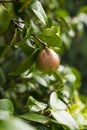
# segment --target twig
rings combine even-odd
[[[2,54],[1,53],[0,59],[4,57],[8,52],[15,42],[17,35],[17,28],[15,28],[15,32],[12,39],[10,43],[5,49]]]
[[[14,25],[21,31],[22,31],[22,29],[18,23],[14,20],[11,20]]]
[[[48,47],[47,43],[38,38],[36,35],[32,34],[33,37],[38,41],[45,47]]]

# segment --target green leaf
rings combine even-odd
[[[36,82],[37,82],[41,85],[45,87],[49,86],[48,85],[45,79],[42,77],[34,74],[33,76]]]
[[[55,11],[56,18],[57,17],[64,17],[62,18],[69,16],[68,11],[64,9],[59,9]]]
[[[0,1],[0,33],[3,33],[7,30],[10,23],[10,15],[8,9],[4,7],[1,3]],[[2,2],[3,2],[3,1],[2,0]]]
[[[20,117],[27,120],[36,122],[40,123],[45,124],[49,121],[49,118],[43,115],[38,114],[34,113],[29,113],[25,114],[20,116]]]
[[[67,109],[67,105],[64,103],[59,99],[58,98],[57,93],[55,92],[53,92],[50,97],[50,105],[52,109],[57,110],[66,110]]]
[[[3,85],[6,81],[5,75],[3,70],[0,66],[0,85]]]
[[[17,68],[16,68],[14,72],[11,72],[8,74],[13,75],[15,76],[20,74],[28,70],[29,68],[30,70],[30,68],[34,63],[39,49],[36,49],[30,57],[26,58],[23,62],[19,64]]]
[[[5,110],[13,112],[14,110],[14,108],[12,102],[8,99],[1,99],[0,102],[0,110]]]
[[[78,130],[78,127],[74,119],[69,113],[65,111],[67,107],[66,104],[65,104],[60,100],[58,99],[57,94],[56,92],[53,92],[50,97],[50,105],[52,109],[51,112],[52,116],[56,119],[58,123],[64,126],[65,126],[70,130]]]
[[[66,30],[67,31],[71,30],[70,29],[69,23],[67,23],[65,19],[62,17],[60,17],[60,21],[63,26]]]
[[[61,125],[59,125],[56,123],[51,123],[51,129],[49,130],[64,130]]]
[[[56,110],[51,110],[51,112],[52,116],[56,119],[58,123],[64,126],[70,130],[79,130],[78,126],[73,117],[67,112],[63,110],[55,111]]]
[[[12,118],[14,109],[13,105],[11,101],[7,99],[1,99],[0,102],[0,120],[5,120],[11,118]]]
[[[46,25],[47,17],[43,8],[41,4],[38,0],[36,0],[31,4],[31,8],[32,10],[35,14],[40,20],[44,25]]]
[[[23,45],[30,36],[31,28],[30,26],[29,28],[27,28],[25,36],[22,40],[16,43],[15,42],[15,46],[23,46]],[[25,28],[24,27],[24,29],[25,29]]]
[[[72,83],[75,84],[74,87],[77,88],[80,86],[81,82],[81,77],[80,73],[76,68],[72,67],[71,66],[71,70],[73,74],[74,74],[76,78],[75,82]]]
[[[68,50],[71,46],[71,38],[68,34],[67,36],[67,33],[63,33],[62,36],[62,40],[64,45]]]
[[[13,113],[9,111],[4,110],[0,110],[0,120],[7,120],[12,118],[13,117]]]
[[[42,111],[47,108],[47,104],[46,104],[42,102],[37,101],[37,100],[30,96],[29,97],[26,105],[30,110],[36,112],[34,111],[38,112],[36,111]]]
[[[81,78],[79,71],[73,67],[71,67],[71,68],[67,66],[63,67],[65,66],[60,66],[59,71],[60,75],[61,73],[62,75],[62,80],[65,80],[66,84],[67,82],[71,84],[69,85],[71,85],[76,88],[78,88],[80,86]],[[64,73],[62,73],[62,72],[63,72]]]
[[[18,118],[13,118],[13,119],[6,121],[0,121],[0,130],[37,130],[34,128],[30,125],[26,123],[22,120]]]
[[[27,5],[28,7],[29,3],[33,0],[19,0],[19,1],[24,3],[22,5],[18,12],[21,13],[26,7]]]
[[[61,43],[62,43],[60,36],[60,26],[52,26],[51,28],[47,28],[42,32],[43,33],[38,36],[38,37],[45,42],[50,46],[57,47],[61,47]]]
[[[82,6],[80,9],[80,12],[86,13],[87,15],[87,4],[86,6]]]

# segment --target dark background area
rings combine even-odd
[[[68,65],[76,67],[80,72],[82,77],[82,82],[80,92],[87,95],[87,25],[83,23],[83,33],[79,35],[79,33],[77,29],[78,28],[75,28],[75,32],[76,34],[74,38],[73,37],[71,41],[71,45],[70,49],[66,49],[62,56],[62,58],[61,58],[63,63],[65,64],[69,64]],[[65,3],[67,3],[66,5],[66,9],[67,9],[69,13],[72,18],[76,17],[76,15],[78,15],[80,9],[84,6],[86,7],[87,5],[87,1],[85,0],[73,0],[69,1],[69,0]],[[85,11],[87,14],[86,10]]]

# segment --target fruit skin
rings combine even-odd
[[[0,33],[4,33],[7,29],[10,23],[10,15],[7,9],[1,4],[0,5]]]
[[[60,64],[60,60],[57,54],[51,49],[47,47],[46,47],[40,51],[36,59],[36,65],[38,69],[46,73],[50,74],[55,71],[56,71]]]

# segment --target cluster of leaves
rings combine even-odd
[[[36,57],[38,53],[44,46],[40,43],[45,43],[51,48],[60,54],[64,52],[65,47],[70,47],[70,43],[71,39],[75,34],[73,29],[72,31],[72,25],[74,26],[75,23],[71,20],[67,11],[63,9],[60,9],[59,4],[63,5],[62,1],[57,2],[57,0],[46,1],[40,0],[42,1],[34,0],[19,0],[14,0],[10,3],[5,1],[3,5],[8,11],[10,16],[10,20],[8,28],[3,34],[0,34],[0,76],[0,96],[1,100],[0,101],[0,129],[7,130],[12,130],[10,129],[17,130],[21,129],[30,130],[59,130],[57,129],[68,130],[66,129],[72,130],[87,129],[87,104],[86,97],[79,95],[78,91],[81,84],[81,80],[80,73],[75,68],[67,66],[60,65],[59,69],[50,76],[41,72],[36,68],[35,63]],[[74,23],[69,23],[67,22],[72,22]]]

